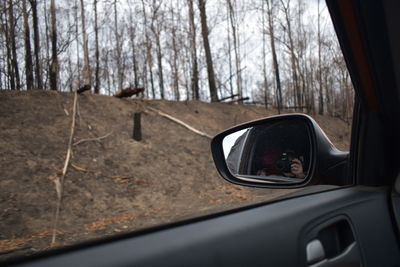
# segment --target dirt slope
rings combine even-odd
[[[74,146],[72,162],[66,178],[64,195],[59,226],[58,245],[66,245],[79,241],[143,228],[263,201],[288,193],[288,190],[272,190],[245,188],[231,185],[219,177],[212,162],[209,145],[210,140],[195,134],[169,120],[149,111],[148,107],[153,107],[177,118],[197,129],[212,135],[236,124],[275,114],[275,112],[251,106],[232,105],[219,103],[211,104],[193,101],[187,102],[173,102],[152,100],[118,99],[111,97],[87,94],[79,96],[79,113],[74,141],[109,135],[100,141],[87,141]],[[18,253],[27,254],[46,249],[50,243],[52,224],[57,199],[54,181],[63,167],[70,130],[73,94],[44,91],[18,92],[0,91],[0,253],[3,258]],[[346,124],[333,118],[317,118],[318,122],[338,148],[346,150],[349,142],[349,129]],[[134,112],[142,112],[143,142],[132,141],[133,117]]]

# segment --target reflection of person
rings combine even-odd
[[[291,157],[289,157],[290,163],[290,172],[286,173],[283,174],[288,177],[298,178],[302,178],[302,180],[306,176],[303,170],[303,165],[300,159]]]
[[[275,148],[270,148],[266,150],[262,156],[260,165],[261,169],[258,170],[256,174],[259,176],[282,176],[302,179],[306,176],[303,169],[303,163],[302,156],[298,156],[292,151],[288,150],[280,154],[280,150]]]
[[[226,157],[226,163],[229,170],[233,175],[266,176],[282,176],[303,179],[306,177],[308,169],[309,145],[308,130],[302,122],[294,122],[290,121],[286,121],[256,126],[237,132],[238,136]],[[229,143],[233,143],[232,137]]]

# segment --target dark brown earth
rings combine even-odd
[[[73,147],[73,154],[64,185],[64,192],[56,245],[63,246],[90,239],[128,232],[149,227],[266,201],[291,192],[287,190],[246,188],[232,185],[222,179],[217,173],[210,155],[210,139],[200,136],[173,122],[149,110],[150,106],[179,119],[193,127],[208,134],[213,135],[236,124],[275,114],[274,110],[266,110],[260,107],[218,103],[210,104],[196,101],[178,102],[155,100],[123,99],[89,94],[78,95],[79,109],[74,142],[84,139],[107,136],[99,141],[86,141]],[[73,99],[73,94],[44,91],[17,92],[0,91],[0,258],[23,254],[31,254],[49,248],[57,199],[54,181],[61,173],[65,159],[70,131]],[[328,117],[315,117],[339,150],[348,150],[350,127],[340,120]],[[134,112],[142,112],[142,142],[131,139],[133,128],[133,116]]]

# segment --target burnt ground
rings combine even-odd
[[[65,181],[56,246],[64,246],[91,239],[128,232],[270,200],[290,192],[292,190],[247,188],[229,184],[218,175],[211,157],[209,139],[198,135],[175,123],[150,111],[149,107],[155,108],[179,119],[197,129],[212,135],[239,123],[275,114],[276,111],[259,107],[216,103],[210,104],[196,101],[178,102],[159,100],[122,99],[105,96],[85,94],[78,97],[79,109],[76,125],[74,141],[107,136],[99,141],[86,141],[74,146],[72,158]],[[71,123],[73,94],[45,91],[15,92],[0,90],[0,259],[20,254],[32,254],[49,248],[57,199],[54,181],[61,173],[65,159]],[[350,127],[338,119],[327,117],[315,117],[338,149],[347,150],[349,146]],[[142,142],[132,140],[134,112],[142,112]]]

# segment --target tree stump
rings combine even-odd
[[[134,124],[133,135],[133,139],[137,141],[141,141],[142,140],[141,127],[141,113],[134,113]]]

